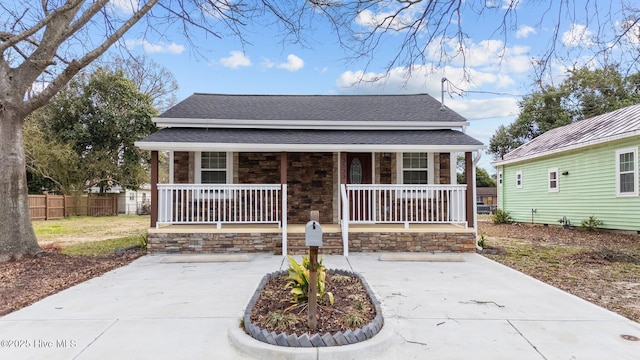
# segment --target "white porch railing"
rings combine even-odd
[[[436,223],[459,224],[466,224],[466,209],[465,205],[466,185],[391,185],[368,184],[358,185],[350,184],[342,185],[347,198],[342,200],[350,207],[348,213],[343,213],[343,220],[348,214],[348,223],[401,223],[407,227],[411,223],[432,224]]]
[[[341,184],[342,218],[341,223],[344,255],[348,257],[348,232],[350,224],[383,223],[403,223],[406,229],[411,223],[424,224],[459,224],[466,227],[466,185],[399,185],[391,184],[387,185],[375,184]]]
[[[219,229],[222,224],[241,223],[275,223],[286,228],[286,199],[286,185],[272,184],[158,184],[158,217],[157,224],[216,224]]]

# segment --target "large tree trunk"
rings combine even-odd
[[[41,249],[38,244],[32,227],[29,209],[25,164],[25,158],[22,137],[22,127],[24,116],[10,107],[0,107],[0,245],[0,262],[17,259],[27,254],[32,255],[39,253]]]

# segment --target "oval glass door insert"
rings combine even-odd
[[[350,178],[350,183],[353,184],[361,184],[362,180],[362,165],[359,159],[358,160],[357,158],[352,160],[351,165],[349,170]]]

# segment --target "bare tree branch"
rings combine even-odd
[[[86,54],[78,60],[74,60],[67,66],[65,70],[58,75],[42,92],[28,100],[26,106],[31,111],[32,111],[42,106],[53,96],[74,76],[81,70],[105,52],[112,45],[117,41],[155,5],[158,0],[149,0],[118,29],[99,46]]]

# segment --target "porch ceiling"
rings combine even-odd
[[[407,130],[387,131],[365,130],[293,130],[271,129],[222,129],[200,128],[163,128],[135,144],[144,150],[203,151],[321,151],[327,152],[342,151],[368,151],[387,152],[404,151],[408,152],[423,151],[437,151],[458,152],[473,151],[486,148],[481,142],[459,131],[450,129],[432,130]]]

